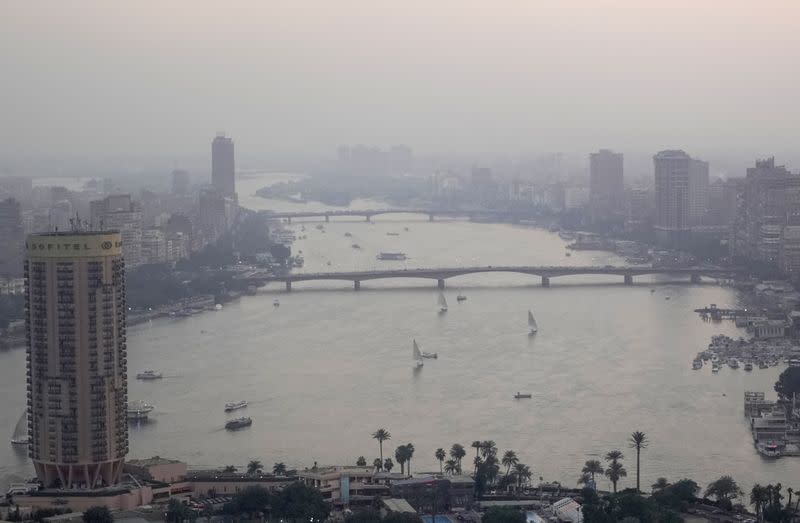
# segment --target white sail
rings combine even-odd
[[[413,340],[413,346],[412,353],[413,359],[417,360],[421,360],[422,359],[422,355],[420,350],[415,340]]]
[[[27,444],[29,440],[27,424],[27,412],[23,412],[21,416],[16,425],[15,430],[12,436],[11,442],[15,444]]]
[[[536,321],[531,311],[529,309],[528,314],[528,323],[531,330],[534,331],[538,330],[538,326]]]
[[[440,307],[442,310],[446,310],[448,306],[446,299],[443,293],[441,292],[440,291],[438,299],[438,303]]]

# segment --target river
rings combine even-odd
[[[747,372],[724,367],[718,375],[691,369],[691,360],[713,334],[747,335],[729,323],[703,323],[692,310],[705,304],[736,305],[737,291],[708,282],[698,285],[662,277],[639,277],[631,287],[623,285],[620,277],[589,276],[554,278],[550,288],[539,287],[539,278],[510,274],[483,274],[447,280],[448,313],[437,313],[435,283],[428,280],[388,280],[363,283],[359,293],[347,282],[297,282],[289,295],[277,284],[226,306],[223,310],[183,319],[163,319],[128,329],[129,398],[155,404],[150,423],[131,426],[131,457],[165,456],[186,460],[192,467],[243,466],[252,459],[298,467],[320,464],[352,464],[362,454],[370,463],[378,454],[378,445],[369,435],[380,426],[392,432],[383,454],[392,457],[397,444],[414,443],[413,471],[438,470],[434,449],[477,440],[493,439],[501,451],[512,448],[537,477],[574,486],[584,461],[616,448],[623,450],[628,474],[621,487],[635,486],[635,452],[627,447],[627,436],[636,429],[647,433],[651,444],[642,454],[642,486],[647,487],[662,475],[673,481],[687,476],[704,485],[722,474],[730,474],[747,490],[754,482],[791,484],[797,477],[797,459],[765,460],[756,455],[742,410],[744,390],[764,390],[770,396],[781,367]],[[374,218],[371,224],[360,218],[334,219],[320,231],[312,221],[290,225],[300,238],[292,248],[306,257],[305,271],[468,265],[537,264],[603,265],[624,263],[611,253],[582,251],[566,257],[565,242],[555,234],[531,227],[449,220],[427,221],[427,216],[393,215]],[[0,421],[10,435],[25,403],[25,352],[13,350],[0,353]],[[265,200],[249,195],[272,178],[251,176],[238,185],[245,206],[281,210],[325,207]],[[25,453],[0,444],[0,476],[9,480],[32,474]],[[249,407],[234,414],[252,416],[253,427],[234,433],[224,431],[224,402],[248,399]],[[412,369],[411,339],[440,356],[415,373]],[[161,370],[166,378],[156,382],[138,382],[133,376],[145,367]],[[380,262],[374,257],[382,249],[407,252],[406,262]],[[532,338],[527,334],[527,309],[533,310],[541,330]],[[513,400],[516,391],[532,393],[531,400]],[[380,202],[353,202],[359,208],[382,206]],[[457,304],[458,288],[469,298]]]

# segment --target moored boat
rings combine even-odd
[[[225,404],[225,412],[230,412],[247,407],[248,403],[244,400],[236,402],[229,402]]]
[[[161,373],[153,370],[144,370],[136,375],[136,378],[140,380],[153,380],[160,379],[163,377]]]
[[[406,254],[401,252],[380,252],[376,257],[378,260],[391,261],[395,260],[402,261],[407,259]]]
[[[127,408],[127,416],[128,420],[134,420],[136,421],[145,420],[148,418],[148,414],[154,410],[154,406],[142,401],[129,402]]]
[[[701,369],[703,365],[703,364],[702,360],[696,359],[695,359],[692,364],[692,368],[695,370]]]
[[[235,430],[246,427],[252,425],[252,419],[249,417],[243,417],[235,419],[226,422],[225,427],[228,430]]]
[[[753,364],[749,362],[747,362],[746,364],[745,362],[744,369],[746,371],[752,371],[753,369]]]
[[[528,399],[532,398],[532,395],[529,393],[525,393],[517,392],[514,396],[515,399]]]

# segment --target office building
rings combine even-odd
[[[125,264],[122,254],[122,238],[118,232],[62,232],[30,235],[26,240],[25,281],[26,304],[29,452],[38,478],[46,488],[89,489],[113,485],[119,482],[128,448],[127,401]]]
[[[141,256],[143,264],[161,264],[167,262],[167,244],[165,234],[161,229],[155,228],[150,228],[142,230],[141,252]]]
[[[698,159],[692,159],[689,166],[689,186],[688,191],[689,199],[688,220],[690,226],[701,225],[709,206],[709,163]]]
[[[180,169],[176,169],[171,172],[172,180],[172,188],[171,192],[176,195],[185,195],[189,193],[190,183],[190,179],[188,171]]]
[[[212,143],[212,186],[221,194],[226,197],[235,198],[235,163],[234,144],[231,138],[226,137],[224,134],[218,134],[214,139]]]
[[[689,172],[692,159],[683,150],[664,150],[654,155],[655,187],[655,224],[656,235],[660,242],[671,244],[679,243],[688,239],[689,227]]]
[[[143,215],[140,207],[131,198],[129,194],[110,195],[102,200],[98,200],[90,202],[91,226],[98,230],[116,230],[120,231],[127,268],[135,268],[143,263],[141,255],[142,229]]]
[[[602,148],[599,152],[590,154],[590,207],[592,223],[605,222],[621,218],[624,204],[623,154],[610,151]]]
[[[23,245],[24,240],[21,211],[19,202],[12,198],[0,202],[0,278],[13,278],[22,275]]]
[[[627,233],[640,233],[647,232],[652,225],[653,207],[653,193],[647,189],[633,188],[626,192],[627,197],[624,228]]]

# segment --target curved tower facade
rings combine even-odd
[[[31,234],[26,240],[25,281],[26,305],[29,453],[40,481],[47,487],[78,488],[96,488],[116,484],[121,476],[124,458],[128,451],[127,398],[125,268],[120,234],[116,231]]]

